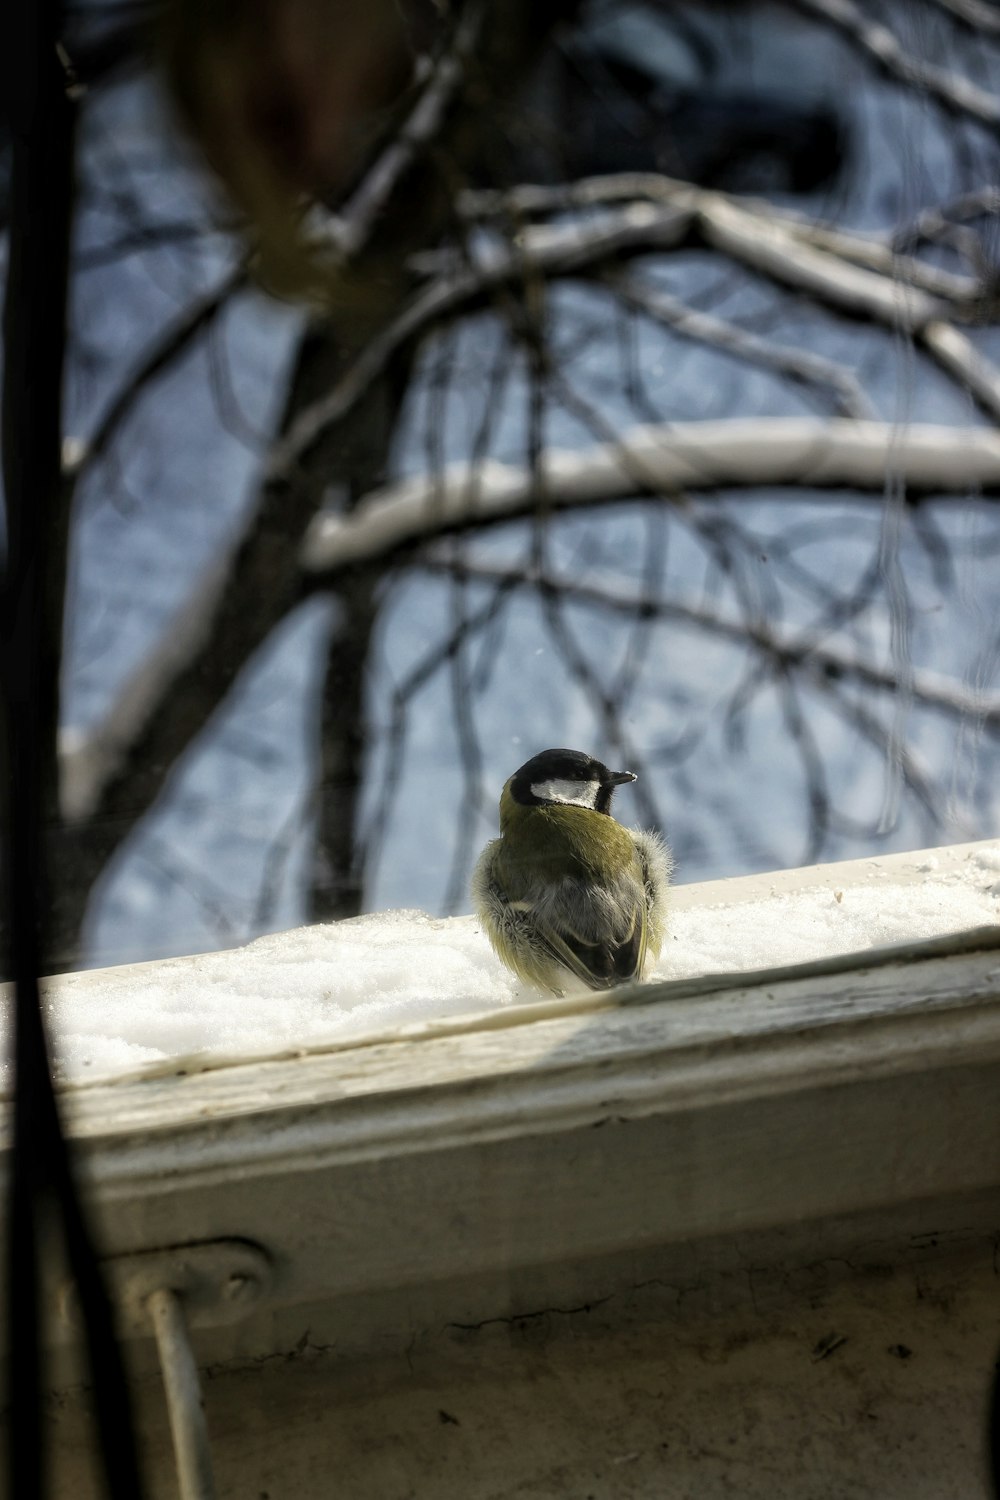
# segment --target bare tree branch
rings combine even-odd
[[[923,239],[937,240],[943,230],[955,228],[958,222],[982,216],[996,216],[1000,211],[1000,191],[992,186],[959,195],[940,205],[922,211],[894,232],[890,243],[894,250],[904,252]]]
[[[859,50],[885,75],[901,83],[924,90],[951,112],[965,115],[988,127],[1000,124],[1000,98],[979,87],[964,76],[906,51],[893,32],[883,23],[873,20],[852,0],[790,0],[797,8],[826,23],[850,38]]]
[[[375,162],[343,209],[335,216],[316,206],[310,223],[316,235],[331,242],[344,262],[358,259],[373,235],[379,215],[384,212],[392,194],[443,123],[446,112],[464,75],[464,68],[482,25],[482,4],[476,4],[461,19],[453,46],[442,60],[402,130]],[[85,445],[73,445],[67,456],[66,477],[72,483],[101,456],[146,389],[216,317],[227,300],[250,281],[247,265],[242,263],[227,274],[219,286],[187,308],[160,336],[108,405],[94,434]],[[142,232],[147,239],[156,232],[147,229]]]
[[[92,886],[99,871],[162,789],[178,758],[208,721],[254,651],[301,595],[299,553],[307,525],[321,502],[328,472],[354,440],[353,427],[367,431],[361,407],[378,403],[381,395],[370,381],[345,408],[352,416],[352,434],[326,426],[291,471],[266,473],[258,512],[233,554],[224,580],[219,569],[199,591],[202,617],[193,621],[187,655],[171,652],[168,672],[160,672],[155,696],[149,679],[132,685],[125,695],[125,711],[112,710],[111,731],[98,731],[104,752],[91,759],[86,748],[77,752],[77,770],[93,761],[100,776],[76,778],[75,806],[93,808],[91,824],[71,830],[75,896],[68,894],[62,927],[72,934],[81,916],[69,906]],[[371,207],[366,253],[377,272],[365,281],[366,294],[339,307],[335,334],[317,340],[316,368],[307,369],[288,400],[286,428],[325,385],[335,387],[381,330],[391,324],[405,294],[408,255],[440,233],[451,213],[450,198],[437,163],[423,154],[408,156],[388,201],[376,213],[377,192],[364,201]],[[510,98],[510,77],[519,77],[549,27],[566,9],[565,0],[530,5],[520,4],[491,9],[476,54],[475,77],[467,70],[452,108],[439,118],[450,139],[441,145],[458,166],[474,161],[483,150],[494,121],[482,104],[491,87],[497,100]],[[89,457],[102,450],[131,396],[125,394],[102,424]]]
[[[568,275],[635,250],[674,247],[683,236],[689,223],[688,216],[639,204],[588,227],[583,234],[577,229],[539,231],[529,248],[499,248],[480,259],[474,268],[444,273],[409,303],[398,317],[371,339],[338,383],[300,414],[271,455],[269,474],[276,479],[306,462],[312,449],[335,423],[341,423],[401,349],[452,317],[481,303],[496,288],[521,281],[527,272],[539,276]]]
[[[1000,420],[1000,372],[994,364],[978,351],[966,335],[947,322],[934,320],[921,329],[922,342],[942,368],[959,381],[969,392],[981,408]]]
[[[995,7],[980,0],[931,0],[940,8],[976,32],[995,35],[1000,35],[1000,16]]]
[[[874,417],[874,409],[856,378],[842,365],[821,355],[778,344],[771,340],[749,332],[730,322],[690,308],[678,298],[644,284],[635,277],[612,277],[608,282],[622,299],[682,336],[715,348],[788,377],[793,381],[831,393],[837,410],[843,417],[865,419]]]
[[[130,414],[146,389],[164,370],[168,369],[192,342],[211,325],[229,298],[248,282],[246,266],[241,265],[229,272],[219,285],[188,308],[168,327],[125,380],[118,393],[107,406],[94,432],[86,443],[70,443],[64,456],[64,482],[74,486],[86,471],[102,457],[117,431]]]
[[[465,616],[458,627],[428,649],[391,695],[390,722],[385,736],[386,746],[385,768],[378,797],[374,799],[374,812],[362,840],[367,861],[376,859],[384,841],[403,764],[407,726],[406,716],[409,703],[452,657],[478,634],[489,630],[498,618],[506,600],[517,584],[503,582],[495,590],[485,606]]]
[[[719,194],[686,188],[673,206],[661,209],[635,201],[588,222],[526,229],[515,247],[496,246],[482,253],[474,266],[440,274],[387,328],[371,340],[338,384],[302,412],[272,455],[269,471],[273,479],[293,472],[332,425],[342,421],[399,350],[444,321],[479,304],[499,287],[518,284],[527,276],[569,276],[637,251],[672,248],[688,242],[696,227],[706,243],[735,257],[748,267],[858,318],[872,318],[894,331],[902,329],[921,337],[929,326],[928,350],[950,374],[960,379],[991,415],[1000,418],[1000,409],[988,363],[957,336],[949,337],[943,301],[893,274],[866,269],[807,242],[803,226],[788,227],[751,212]],[[966,278],[962,284],[963,309],[968,288],[979,285]],[[899,269],[899,260],[885,250],[887,266]]]
[[[381,837],[402,759],[412,698],[437,668],[448,668],[452,720],[465,779],[446,899],[459,899],[482,794],[478,704],[512,595],[533,586],[562,666],[579,685],[610,745],[622,743],[624,710],[663,619],[744,648],[749,671],[728,702],[734,738],[765,689],[768,713],[793,741],[809,810],[811,849],[848,826],[827,785],[828,768],[806,712],[819,694],[900,772],[908,794],[929,817],[941,815],[940,788],[901,741],[898,726],[911,705],[1000,733],[1000,700],[848,642],[914,605],[893,536],[868,562],[824,575],[824,533],[816,505],[794,535],[776,534],[766,568],[752,510],[712,494],[842,489],[846,498],[886,496],[901,521],[906,496],[1000,493],[1000,434],[989,427],[895,426],[874,420],[872,395],[900,334],[913,345],[920,374],[931,359],[1000,425],[1000,377],[974,327],[995,315],[987,235],[961,221],[996,209],[985,192],[914,220],[908,237],[854,234],[764,202],[645,172],[459,194],[463,160],[484,165],[483,180],[496,182],[509,144],[483,104],[484,82],[499,104],[531,46],[493,50],[506,8],[470,0],[399,128],[338,213],[320,204],[304,224],[345,289],[333,319],[308,327],[279,438],[266,461],[258,510],[240,542],[196,586],[177,619],[93,735],[63,751],[64,803],[82,838],[98,833],[84,861],[92,876],[163,788],[166,777],[275,624],[311,589],[334,591],[339,604],[324,693],[323,767],[315,788],[316,826],[331,849],[326,908],[320,857],[313,872],[314,914],[337,915],[338,891],[361,898],[363,872]],[[417,549],[416,565],[451,573],[451,619],[391,701],[382,806],[375,799],[366,843],[358,814],[367,762],[366,673],[374,623],[399,559]],[[632,342],[676,347],[646,320],[722,353],[716,410],[744,360],[798,385],[840,420],[780,418],[666,424],[644,391]],[[661,541],[696,553],[686,600],[664,599],[658,544],[630,596],[567,581],[561,538],[572,535],[581,575],[600,555],[594,527],[545,528],[559,513],[650,498],[642,517]],[[886,72],[991,126],[1000,118],[1000,101],[945,68],[912,56],[853,0],[798,0],[803,9],[842,29]],[[144,390],[219,314],[210,297],[181,317],[106,408],[88,448],[65,457],[68,483],[103,456]],[[387,446],[416,350],[439,333],[411,409],[424,418],[426,476],[387,485]],[[857,368],[773,337],[786,310],[807,304],[812,328],[875,327]],[[457,377],[490,362],[453,322],[484,307],[498,342],[480,424],[470,417],[456,449],[455,413],[471,398]],[[616,677],[597,673],[571,605],[616,612],[629,622],[626,656]],[[435,542],[520,518],[527,566],[500,570],[468,560],[466,545]],[[666,269],[673,254],[680,286],[696,286],[711,252],[723,269],[686,302],[620,267],[653,251]],[[559,279],[598,286],[570,327],[549,316],[549,285]],[[492,431],[508,374],[516,394],[527,369],[526,416],[510,449],[510,398]],[[946,573],[932,516],[915,534],[942,589]],[[552,432],[580,426],[596,441],[573,452],[548,446]],[[260,901],[273,898],[292,824],[271,860]],[[622,332],[622,359],[608,371],[607,318]],[[520,0],[513,27],[526,34],[538,25],[534,8]],[[620,392],[647,425],[621,432]],[[344,514],[314,519],[325,494],[343,495]],[[228,421],[241,425],[224,381],[215,383]],[[742,298],[740,322],[719,315],[733,291]],[[698,738],[689,729],[662,755],[680,754]],[[954,14],[985,0],[937,0]],[[516,454],[509,465],[490,461],[490,451]],[[786,608],[810,623],[786,626]]]
[[[153,648],[125,684],[108,713],[94,731],[84,736],[61,737],[60,751],[60,805],[64,818],[77,823],[96,815],[105,786],[128,755],[160,703],[166,683],[175,682],[186,664],[209,641],[218,604],[234,565],[234,555],[224,554],[199,580]]]
[[[848,700],[835,681],[816,677],[815,682],[823,688],[835,703],[837,712],[856,727],[859,732],[877,750],[889,776],[898,775],[904,787],[908,789],[917,805],[922,809],[928,833],[941,826],[943,818],[940,794],[931,777],[921,765],[916,755],[896,739],[891,728],[887,728],[880,718],[863,704],[854,700]]]
[[[451,45],[439,60],[409,117],[366,173],[362,181],[341,210],[329,217],[323,229],[346,260],[356,259],[372,235],[376,221],[419,156],[441,133],[447,113],[464,83],[484,23],[484,3],[476,0],[460,16]]]
[[[73,261],[73,271],[88,271],[116,263],[129,255],[170,246],[189,244],[202,244],[212,236],[231,235],[238,231],[239,225],[207,225],[202,221],[183,220],[171,221],[163,220],[151,225],[140,223],[121,234],[115,239],[89,246],[76,252]]]
[[[689,626],[705,634],[756,650],[783,673],[805,669],[808,675],[835,681],[854,681],[891,696],[899,691],[899,676],[893,669],[876,666],[853,650],[820,643],[818,631],[811,628],[803,632],[749,622],[706,607],[608,586],[585,585],[564,576],[539,577],[531,568],[499,568],[465,556],[460,565],[466,578],[502,590],[549,588],[565,600],[627,617],[670,621]],[[927,669],[914,669],[909,693],[915,703],[953,718],[973,721],[994,734],[1000,734],[1000,694],[978,692],[966,684]],[[432,572],[452,574],[455,563],[432,557],[420,558],[418,565]]]
[[[401,132],[376,161],[342,211],[334,216],[317,207],[311,221],[315,234],[331,242],[342,260],[357,259],[370,239],[377,220],[403,176],[442,124],[444,114],[463,76],[463,68],[482,23],[482,5],[474,5],[461,20],[453,47],[442,61]],[[216,317],[226,301],[249,281],[248,267],[243,263],[228,273],[219,286],[187,308],[165,331],[145,355],[107,407],[94,434],[85,445],[74,445],[66,457],[67,480],[75,482],[84,470],[99,459],[146,389]],[[143,244],[156,236],[156,229],[141,230]]]

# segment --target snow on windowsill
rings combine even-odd
[[[48,1015],[60,1079],[69,1086],[162,1066],[175,1058],[186,1067],[251,1059],[345,1042],[402,1027],[538,1002],[543,997],[515,981],[496,961],[474,917],[435,919],[417,911],[392,911],[262,937],[240,949],[60,976],[45,986]],[[675,888],[668,938],[650,979],[669,980],[769,968],[946,935],[1000,921],[1000,841]]]

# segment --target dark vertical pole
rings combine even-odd
[[[989,1400],[987,1444],[989,1468],[993,1494],[996,1500],[1000,1500],[1000,1354],[998,1354],[994,1369]]]
[[[0,600],[0,681],[3,726],[0,738],[0,806],[3,812],[2,914],[7,943],[7,968],[15,988],[13,1043],[15,1098],[8,1202],[7,1379],[9,1402],[8,1493],[15,1500],[40,1500],[47,1489],[41,1399],[44,1382],[38,1266],[53,1236],[61,1226],[85,1324],[104,1467],[110,1495],[135,1500],[140,1492],[127,1389],[95,1256],[85,1229],[56,1108],[41,1009],[38,976],[43,970],[46,899],[43,847],[45,816],[56,810],[56,740],[66,526],[61,489],[61,406],[72,194],[72,110],[57,52],[60,12],[59,0],[35,0],[8,8],[6,23],[4,99],[13,141],[8,271],[3,314],[4,360],[2,436],[7,549]]]
[[[45,1494],[44,1446],[40,1412],[42,1380],[38,1265],[55,1113],[36,976],[41,972],[40,912],[44,909],[40,855],[44,785],[53,775],[55,696],[41,569],[45,534],[59,503],[62,377],[70,202],[71,119],[56,55],[57,4],[42,0],[18,9],[7,47],[7,97],[12,143],[9,255],[4,310],[4,371],[2,433],[7,553],[0,610],[0,677],[3,693],[3,906],[8,970],[15,985],[13,1053],[16,1086],[8,1209],[7,1378],[9,1401],[8,1494],[27,1500]]]

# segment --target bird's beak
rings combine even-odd
[[[637,779],[636,774],[629,771],[612,773],[609,778],[609,783],[615,786],[633,782]]]

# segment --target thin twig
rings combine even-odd
[[[341,254],[348,259],[356,259],[371,237],[376,222],[418,156],[440,135],[447,112],[466,78],[469,61],[473,57],[484,20],[485,6],[480,0],[463,8],[451,45],[440,59],[407,120],[366,173],[361,183],[331,223],[331,230]]]
[[[945,67],[907,52],[892,31],[884,24],[871,18],[852,0],[789,0],[795,6],[846,35],[864,55],[885,75],[908,86],[915,86],[934,98],[950,112],[965,115],[981,124],[994,127],[1000,124],[1000,98]]]
[[[241,264],[230,271],[214,289],[189,307],[171,323],[123,383],[118,393],[107,406],[94,431],[85,443],[74,446],[64,461],[64,480],[74,485],[103,455],[116,432],[134,408],[148,386],[182,354],[199,335],[209,328],[229,299],[247,284],[248,274],[245,265]]]
[[[654,598],[629,590],[582,584],[573,579],[549,575],[543,578],[524,568],[506,569],[464,558],[462,565],[465,577],[499,590],[542,589],[558,594],[563,600],[631,618],[643,617],[683,624],[736,645],[753,647],[783,672],[807,665],[813,675],[833,681],[850,680],[891,696],[899,690],[897,671],[879,667],[851,651],[818,644],[816,631],[794,632],[748,622],[719,612],[673,599]],[[978,693],[960,682],[928,670],[914,668],[911,689],[913,700],[919,705],[958,719],[973,719],[991,733],[1000,734],[1000,695]],[[453,565],[446,560],[423,555],[416,565],[433,573],[450,573]]]
[[[500,288],[524,278],[525,253],[499,249],[472,268],[446,272],[416,296],[393,322],[371,339],[335,386],[300,413],[283,438],[276,444],[267,470],[271,478],[285,476],[307,463],[314,446],[323,439],[331,427],[344,420],[404,347],[426,336],[431,329],[485,301]],[[686,221],[675,213],[638,205],[635,212],[610,215],[607,221],[588,227],[586,233],[561,234],[541,243],[532,242],[530,269],[538,276],[568,275],[627,253],[632,249],[670,248],[685,231]]]
[[[706,344],[746,361],[774,370],[796,382],[832,392],[836,410],[844,417],[871,419],[875,414],[872,404],[856,379],[846,367],[831,359],[803,350],[777,344],[727,321],[690,308],[680,299],[645,285],[635,277],[617,276],[609,280],[617,294],[628,303],[683,337]]]
[[[1000,15],[994,6],[979,0],[931,0],[948,14],[977,33],[1000,35]]]

